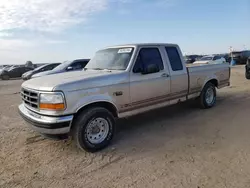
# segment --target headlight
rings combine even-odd
[[[40,109],[45,110],[64,110],[66,106],[65,104],[64,97],[62,93],[58,92],[59,93],[41,93],[40,96],[40,101],[39,105]]]

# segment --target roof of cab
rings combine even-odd
[[[110,46],[106,47],[106,48],[110,48],[125,47],[134,47],[149,46],[178,46],[177,44],[167,43],[134,43],[130,44],[125,44]]]

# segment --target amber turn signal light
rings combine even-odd
[[[52,104],[40,103],[40,109],[47,110],[45,109],[52,110],[63,110],[65,107],[66,106],[62,103],[56,104]]]

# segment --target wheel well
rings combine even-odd
[[[218,81],[215,79],[211,79],[213,80],[210,80],[206,83],[211,83],[217,87],[218,87]]]
[[[119,117],[118,116],[118,113],[116,108],[112,103],[106,102],[96,102],[89,104],[85,106],[84,106],[78,110],[76,114],[75,114],[71,124],[72,124],[71,128],[70,135],[72,134],[72,130],[74,126],[74,122],[78,117],[79,114],[83,111],[89,108],[96,107],[102,107],[108,110],[112,113],[115,118]]]
[[[98,107],[102,107],[108,110],[112,113],[114,117],[118,117],[117,109],[116,108],[112,103],[106,102],[94,102],[96,103],[92,103],[85,106],[78,110],[77,113],[78,114],[84,110],[88,109],[86,108]]]

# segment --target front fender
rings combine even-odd
[[[111,104],[117,109],[118,109],[116,105],[115,106],[115,101],[113,101],[113,99],[110,95],[106,93],[107,94],[99,94],[88,96],[84,96],[86,97],[81,98],[75,106],[76,112],[77,112],[84,107],[91,104],[101,102],[106,102]]]

